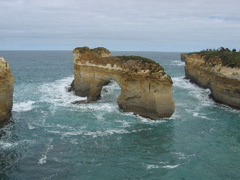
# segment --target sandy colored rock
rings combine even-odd
[[[113,57],[107,49],[102,49],[103,53],[88,49],[83,52],[81,48],[77,48],[73,50],[74,56],[73,60],[74,66],[74,80],[71,87],[75,92],[76,95],[80,96],[87,97],[87,102],[97,101],[101,96],[101,91],[103,86],[109,83],[109,81],[113,80],[118,83],[121,89],[121,93],[117,100],[119,107],[123,110],[129,112],[133,112],[136,114],[153,119],[159,119],[165,117],[170,117],[173,113],[175,109],[175,104],[172,95],[172,82],[171,77],[166,74],[161,66],[153,61],[125,60],[118,57]]]
[[[3,57],[0,57],[0,127],[1,127],[6,123],[7,123],[11,115],[11,113],[13,102],[13,85],[14,79],[12,75],[11,71],[9,67],[9,64],[5,61]]]
[[[199,54],[181,54],[181,58],[185,63],[185,73],[187,78],[188,78],[193,82],[204,88],[209,88],[211,91],[211,95],[216,101],[230,106],[235,108],[240,109],[240,70],[238,67],[230,68],[232,67],[223,66],[221,59],[217,56],[208,61],[205,61],[204,56],[200,56]]]

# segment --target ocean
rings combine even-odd
[[[240,111],[216,103],[208,97],[210,90],[198,87],[185,79],[184,64],[180,59],[180,53],[174,52],[112,52],[112,55],[138,55],[152,59],[158,62],[173,79],[173,95],[176,105],[176,110],[172,117],[154,121],[119,110],[116,100],[121,91],[119,87],[114,81],[103,88],[101,100],[88,104],[72,104],[71,102],[84,99],[66,91],[73,79],[72,51],[0,51],[0,56],[4,57],[9,63],[15,78],[14,91],[14,103],[10,122],[0,130],[0,180],[15,179],[19,180],[34,179],[50,180],[68,179],[72,180],[87,179],[120,180],[124,179],[197,180],[213,180],[240,179]]]

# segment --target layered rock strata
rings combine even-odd
[[[161,66],[153,61],[149,60],[136,60],[136,56],[134,59],[123,57],[113,57],[107,49],[101,48],[90,49],[85,47],[80,48],[73,49],[74,56],[73,60],[74,66],[74,79],[71,87],[77,96],[87,97],[87,102],[97,101],[100,98],[102,87],[112,80],[118,83],[121,89],[121,93],[117,100],[119,107],[123,110],[129,112],[133,112],[136,114],[153,119],[159,119],[165,117],[170,117],[173,113],[175,109],[175,105],[172,96],[172,82],[171,77],[166,74]]]
[[[9,64],[5,61],[3,57],[0,57],[0,127],[1,127],[6,123],[7,123],[11,115],[11,113],[13,102],[13,85],[14,79],[12,75],[11,71],[9,67]]]
[[[211,91],[211,97],[218,102],[228,105],[235,108],[240,109],[240,69],[237,67],[228,67],[223,65],[221,58],[216,56],[207,61],[206,61],[205,57],[198,54],[181,54],[181,60],[185,62],[185,71],[186,77],[190,79],[193,82],[204,88],[209,88]]]

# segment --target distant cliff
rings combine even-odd
[[[215,56],[206,56],[211,53],[206,52],[205,55],[198,53],[181,54],[182,61],[185,61],[185,69],[186,77],[190,79],[193,82],[204,88],[209,88],[211,91],[211,96],[218,102],[231,106],[235,108],[240,109],[240,70],[238,61],[232,61],[228,58],[223,56],[217,56],[217,51]]]
[[[0,57],[0,127],[2,127],[9,119],[11,115],[11,113],[13,102],[13,85],[14,79],[10,70],[9,65],[4,59],[5,58]]]
[[[129,112],[133,112],[136,114],[153,119],[157,119],[165,117],[170,117],[173,113],[175,109],[175,105],[172,96],[172,82],[171,77],[166,74],[161,66],[154,61],[149,59],[137,56],[125,56],[115,57],[111,56],[110,51],[104,48],[100,48],[90,49],[86,47],[82,47],[73,49],[74,57],[73,61],[74,65],[74,79],[71,90],[74,90],[76,95],[87,97],[87,102],[97,101],[100,98],[102,87],[107,84],[111,79],[117,82],[121,89],[121,93],[117,100],[119,107],[123,110]]]

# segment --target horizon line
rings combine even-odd
[[[170,51],[154,50],[111,50],[107,49],[111,52],[117,51],[118,52],[177,52],[181,53],[188,52],[193,52],[191,51]],[[0,52],[3,51],[72,51],[74,50],[62,49],[44,49],[46,50],[40,49],[16,49],[17,50],[11,49],[6,49],[4,50],[0,50]]]

